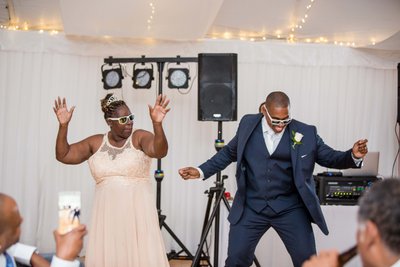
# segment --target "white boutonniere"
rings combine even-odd
[[[298,132],[296,132],[292,130],[292,139],[291,137],[293,144],[292,142],[292,147],[294,150],[296,145],[301,145],[302,143],[301,141],[304,135]]]

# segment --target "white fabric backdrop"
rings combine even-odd
[[[55,160],[54,147],[58,124],[52,109],[54,99],[58,96],[66,96],[69,105],[77,105],[69,130],[69,142],[75,142],[95,133],[103,133],[108,130],[102,116],[99,100],[107,93],[102,87],[100,67],[107,56],[122,57],[173,57],[179,54],[183,57],[196,57],[198,53],[238,53],[238,118],[247,113],[256,113],[259,105],[271,90],[284,90],[292,100],[292,114],[294,118],[317,126],[326,143],[340,150],[349,149],[358,138],[369,138],[369,151],[381,151],[379,171],[383,176],[390,176],[393,163],[398,147],[394,131],[397,111],[397,64],[400,60],[400,53],[377,52],[373,50],[360,50],[332,45],[292,44],[270,42],[210,41],[187,43],[136,43],[124,40],[70,38],[60,34],[56,35],[0,30],[0,191],[12,195],[17,201],[24,217],[22,241],[36,245],[44,252],[54,251],[52,232],[57,226],[57,192],[68,190],[78,190],[82,192],[82,222],[89,225],[94,186],[87,164],[73,165],[63,165]],[[217,136],[217,122],[197,122],[197,64],[190,64],[193,87],[189,94],[181,94],[176,90],[168,89],[164,82],[164,92],[171,100],[171,110],[164,123],[165,130],[170,146],[169,154],[161,163],[166,176],[162,183],[162,213],[167,215],[167,223],[193,254],[197,248],[207,199],[204,191],[213,185],[214,177],[205,182],[181,180],[177,172],[180,167],[198,165],[215,153],[214,140]],[[148,130],[152,130],[146,104],[153,104],[157,92],[155,82],[150,90],[133,90],[131,78],[126,76],[122,90],[113,90],[123,96],[136,116],[135,125]],[[234,135],[239,121],[223,123],[223,137],[227,143]],[[226,181],[227,191],[235,192],[234,163],[223,172],[231,178]],[[180,248],[163,229],[167,250]],[[318,166],[314,172],[324,170]],[[126,66],[131,73],[132,66]]]

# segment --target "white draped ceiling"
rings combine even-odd
[[[126,38],[177,41],[192,41],[206,38],[255,40],[259,41],[276,39],[303,42],[341,43],[355,47],[373,47],[381,49],[399,50],[400,38],[400,0],[333,0],[329,1],[313,0],[246,0],[205,0],[199,1],[189,0],[109,0],[62,0],[58,1],[50,0],[31,1],[17,0],[0,0],[0,25],[12,28],[39,30],[52,30],[63,31],[70,36],[122,37]]]
[[[57,195],[58,191],[77,190],[82,191],[82,222],[89,224],[94,186],[87,164],[73,165],[63,165],[55,160],[54,149],[58,124],[52,109],[54,99],[58,96],[66,97],[69,105],[77,105],[69,130],[69,141],[74,142],[96,133],[105,133],[108,129],[102,117],[99,100],[108,92],[102,89],[100,68],[105,57],[139,57],[143,55],[150,57],[196,57],[198,53],[238,53],[238,118],[247,113],[256,113],[259,105],[271,90],[283,90],[290,96],[292,103],[292,114],[294,118],[317,126],[320,134],[327,143],[340,150],[349,149],[357,139],[365,138],[369,139],[369,151],[381,151],[379,170],[384,177],[390,176],[398,147],[395,132],[397,109],[397,64],[400,60],[400,54],[356,49],[331,45],[305,44],[292,44],[269,42],[217,41],[151,44],[71,38],[62,35],[52,35],[29,32],[0,30],[0,158],[0,191],[12,195],[17,201],[24,217],[22,241],[37,245],[42,252],[54,251],[52,232],[57,226]],[[214,177],[206,181],[183,181],[178,174],[178,169],[185,166],[197,166],[215,153],[214,141],[217,137],[217,122],[197,122],[197,65],[191,62],[192,89],[185,95],[164,85],[164,92],[171,100],[171,110],[164,123],[165,130],[170,146],[168,156],[161,161],[165,176],[162,185],[162,213],[167,215],[166,222],[191,252],[195,253],[199,239],[207,198],[203,191],[213,185]],[[123,88],[113,91],[125,99],[136,116],[135,127],[152,130],[146,104],[153,104],[157,90],[155,82],[150,90],[133,90],[131,78],[127,77],[123,81]],[[223,137],[228,142],[234,135],[239,121],[223,123]],[[227,191],[235,192],[234,163],[222,173],[229,176],[226,185]],[[181,250],[167,232],[163,231],[168,249]],[[132,66],[127,64],[126,68],[131,72]],[[318,166],[314,172],[324,170]]]

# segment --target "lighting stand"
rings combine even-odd
[[[171,236],[178,244],[181,248],[181,250],[177,252],[173,250],[167,254],[168,260],[175,259],[187,259],[192,260],[193,256],[190,252],[181,241],[170,228],[165,221],[167,216],[162,214],[161,205],[161,183],[164,177],[164,173],[161,168],[161,159],[157,159],[157,169],[155,172],[155,177],[157,185],[156,196],[156,205],[158,213],[160,228],[164,227]],[[159,90],[158,94],[162,94],[162,75],[165,62],[157,62],[158,71],[159,77]],[[178,256],[185,251],[187,256]]]
[[[208,194],[208,201],[205,214],[202,231],[200,242],[196,253],[193,260],[191,267],[200,267],[200,259],[203,252],[203,247],[206,240],[209,232],[214,221],[214,263],[213,267],[218,267],[219,251],[219,241],[220,219],[220,205],[222,200],[229,213],[230,209],[230,206],[225,194],[224,180],[228,178],[228,175],[223,175],[221,180],[221,172],[217,172],[216,177],[215,186],[210,188],[204,193]],[[222,121],[218,121],[218,131],[217,138],[215,141],[215,147],[217,151],[223,148],[224,144],[224,140],[222,138]],[[255,256],[254,261],[257,267],[261,267],[256,257]],[[213,208],[211,212],[212,203],[213,204]]]
[[[166,219],[166,215],[163,215],[161,209],[161,183],[164,177],[164,173],[161,167],[161,159],[157,159],[157,169],[154,175],[157,183],[156,204],[159,220],[160,228],[161,230],[163,226],[171,236],[177,243],[181,248],[181,249],[178,253],[173,250],[168,254],[167,252],[168,260],[175,259],[187,259],[192,260],[193,256],[190,252],[174,233],[165,221]],[[197,62],[197,58],[181,58],[179,55],[175,58],[145,58],[145,55],[140,58],[116,58],[110,57],[104,59],[104,63],[112,65],[114,63],[157,63],[158,71],[159,83],[158,94],[162,94],[162,90],[163,78],[162,80],[164,66],[166,62],[173,62],[177,63],[184,62]],[[178,256],[183,252],[185,252],[187,256]]]

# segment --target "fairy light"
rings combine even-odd
[[[290,32],[289,37],[286,39],[291,42],[297,42],[316,43],[320,44],[325,43],[329,43],[328,39],[322,36],[319,37],[314,39],[308,38],[296,38],[295,36],[297,31],[299,31],[303,29],[307,26],[307,21],[310,20],[310,12],[315,3],[316,0],[310,0],[305,3],[304,10],[305,10],[303,16],[299,16],[296,23],[293,23],[291,27],[290,28]],[[345,46],[343,45],[351,46],[355,46],[355,42],[346,42],[335,40],[331,42],[336,45]]]
[[[231,39],[232,38],[232,34],[229,32],[224,32],[223,37],[223,38],[227,39]]]
[[[16,31],[26,31],[37,32],[40,34],[42,34],[46,32],[50,35],[57,35],[60,31],[57,29],[52,29],[50,28],[46,29],[42,28],[43,26],[44,25],[38,26],[34,26],[30,25],[25,21],[19,25],[11,22],[9,22],[6,24],[1,24],[0,27],[1,30]]]
[[[299,38],[297,32],[303,29],[307,26],[307,23],[310,19],[310,11],[317,0],[307,0],[303,8],[304,14],[298,17],[296,21],[291,24],[286,30],[278,29],[269,33],[265,30],[257,32],[242,32],[237,34],[227,31],[219,33],[209,33],[206,38],[216,40],[218,39],[248,41],[253,42],[259,41],[276,40],[285,41],[288,43],[293,43],[297,42],[326,44],[329,43],[342,46],[355,47],[356,43],[349,40],[329,40],[322,36],[315,38],[306,37],[302,38]],[[42,28],[43,25],[39,27],[30,25],[26,21],[22,24],[18,25],[12,24],[0,25],[0,29],[14,31],[36,31],[40,34],[47,33],[50,35],[57,35],[60,31],[56,29],[47,28],[47,29]],[[146,19],[147,26],[147,30],[151,31],[153,27],[156,11],[156,5],[152,1],[154,0],[149,0],[148,4],[149,10],[148,9],[149,14]],[[371,37],[370,42],[371,46],[376,44],[376,40]],[[103,36],[105,40],[113,37],[108,36]]]
[[[155,4],[152,2],[149,3],[149,4],[151,11],[150,9],[150,14],[147,20],[147,29],[150,31],[152,28],[153,21],[155,13]]]

